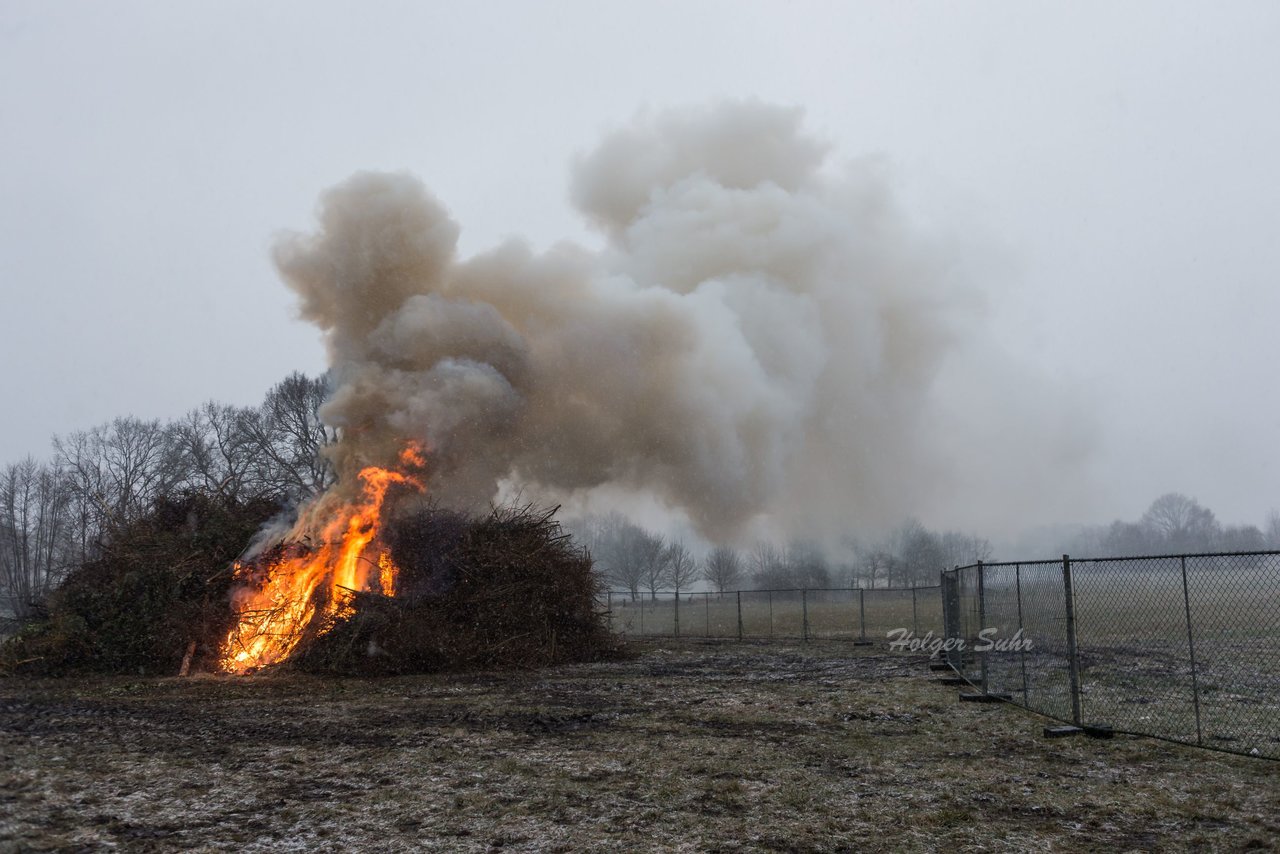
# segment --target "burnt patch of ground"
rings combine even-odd
[[[273,851],[297,849],[833,851],[848,850],[1269,850],[1280,836],[1280,792],[1275,763],[1133,738],[1043,740],[1044,720],[1011,707],[957,703],[956,691],[933,683],[923,660],[832,643],[789,646],[688,642],[647,645],[631,660],[563,666],[540,671],[336,680],[291,674],[182,679],[0,680],[0,850]]]

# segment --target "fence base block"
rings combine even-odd
[[[867,640],[855,640],[853,643],[854,646],[874,646],[875,642]]]
[[[952,676],[950,677],[940,677],[933,680],[936,684],[947,686],[963,686],[969,684],[968,680],[958,676]]]
[[[1068,725],[1063,726],[1046,726],[1043,730],[1043,736],[1046,738],[1060,738],[1073,736],[1083,734],[1083,729],[1079,727]]]
[[[1013,698],[1010,694],[998,693],[961,693],[959,696],[960,701],[982,703],[996,703],[1009,701]]]
[[[929,666],[929,670],[936,672],[953,670],[952,669],[951,665],[945,662],[931,662]]]
[[[1091,738],[1104,739],[1110,739],[1114,737],[1114,732],[1111,727],[1102,725],[1086,725],[1081,727],[1085,735]]]

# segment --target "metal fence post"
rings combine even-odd
[[[807,643],[809,639],[809,626],[807,600],[807,588],[802,589],[802,641]]]
[[[912,617],[913,627],[912,625],[913,634],[918,635],[919,631],[918,613],[917,606],[917,589],[914,585],[911,589],[912,597]]]
[[[679,590],[676,590],[674,596],[674,620],[673,627],[674,637],[680,637],[680,623],[679,614],[680,594]]]
[[[1198,675],[1193,632],[1193,627],[1189,603],[1189,597],[1186,556],[1184,555],[1180,557],[1188,645],[1191,670],[1192,686],[1192,694],[1196,724],[1198,745],[1203,745],[1201,714],[1198,687]]]
[[[865,596],[865,588],[859,588],[859,640],[865,642],[866,640]]]
[[[985,564],[980,560],[977,564],[978,610],[978,621],[977,632],[981,632],[986,628],[985,607]],[[979,653],[981,691],[988,694],[988,660],[985,653]]]
[[[639,599],[640,616],[639,621],[639,634],[642,638],[645,634],[644,629],[644,598],[642,595]]]
[[[1072,722],[1079,727],[1082,721],[1081,693],[1073,578],[1069,555],[1064,554],[1062,560],[1067,641],[1069,658],[1069,677],[1072,712]]]
[[[939,583],[939,593],[941,600],[943,619],[943,637],[945,644],[943,650],[947,661],[955,670],[956,664],[956,656],[950,640],[955,636],[955,618],[951,598],[951,591],[955,579],[945,571],[940,572]]]
[[[612,596],[612,592],[607,590],[607,623],[610,634],[613,634],[613,619]]]
[[[742,610],[741,590],[736,591],[737,605],[737,626],[738,640],[742,641],[744,637]]]
[[[710,596],[710,591],[706,591],[704,594],[704,604],[706,628],[706,637],[711,638],[710,610],[709,608]]]
[[[772,592],[771,590],[767,592],[768,598],[769,620],[769,636],[771,640],[774,636],[773,604],[772,602]]]
[[[1020,661],[1022,684],[1022,691],[1025,705],[1029,704],[1026,662],[1026,653],[1025,638],[1020,637],[1024,627],[1023,608],[1020,573],[1020,564],[1015,564],[1015,576],[1018,622]]]

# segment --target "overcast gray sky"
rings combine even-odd
[[[319,371],[325,360],[315,329],[297,320],[293,296],[278,281],[267,252],[280,229],[310,228],[318,193],[358,169],[406,169],[421,177],[461,224],[464,255],[519,233],[543,247],[562,239],[599,243],[567,203],[569,160],[639,110],[747,95],[806,109],[807,126],[834,146],[837,157],[882,156],[920,227],[965,245],[971,275],[987,278],[992,312],[975,334],[1076,398],[1080,419],[1098,425],[1088,501],[1074,522],[1136,517],[1156,494],[1173,489],[1195,495],[1228,522],[1256,522],[1280,502],[1280,406],[1272,379],[1280,360],[1280,50],[1280,5],[1273,3],[610,3],[76,3],[0,1],[0,400],[0,462],[48,454],[50,436],[126,414],[169,419],[209,398],[249,404],[290,370]],[[1019,403],[996,386],[975,403],[990,408],[993,425]]]

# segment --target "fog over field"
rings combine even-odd
[[[1041,525],[1134,519],[1167,491],[1193,496],[1225,522],[1260,525],[1280,501],[1280,404],[1276,400],[1280,187],[1279,12],[1273,4],[974,5],[782,3],[378,5],[336,3],[55,5],[12,1],[0,5],[0,356],[5,362],[0,463],[50,455],[50,438],[125,415],[174,419],[209,399],[248,405],[291,371],[335,371],[326,420],[345,431],[338,464],[385,463],[408,437],[434,449],[433,490],[461,504],[513,493],[580,511],[618,509],[722,541],[882,532],[906,519],[1008,539]]]

